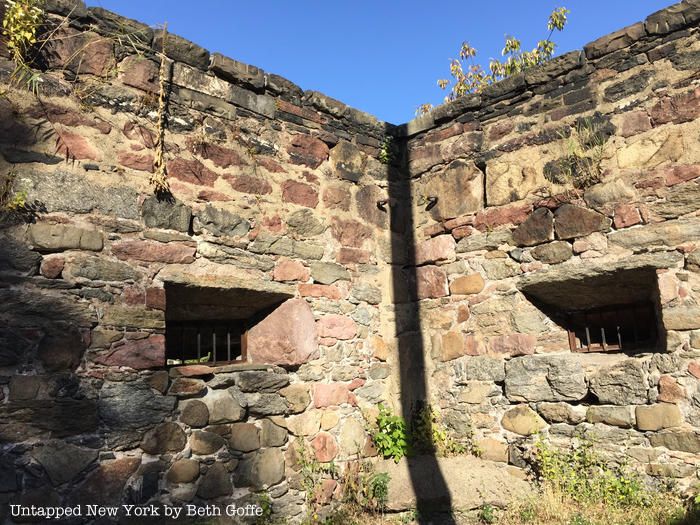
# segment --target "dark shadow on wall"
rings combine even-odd
[[[395,141],[394,161],[389,168],[389,203],[391,239],[391,261],[392,283],[395,311],[395,329],[397,337],[398,364],[400,371],[400,393],[402,414],[407,421],[429,401],[428,382],[426,375],[426,358],[422,335],[423,329],[421,319],[415,258],[416,246],[415,226],[412,211],[414,205],[411,188],[411,179],[408,167],[410,161],[407,140],[402,138]],[[456,523],[452,513],[452,498],[435,453],[408,459],[409,474],[416,499],[416,508],[419,523],[439,523],[449,525]],[[387,129],[386,134],[392,134],[391,130]]]

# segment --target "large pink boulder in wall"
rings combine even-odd
[[[316,326],[313,314],[307,302],[302,299],[290,299],[283,303],[264,319],[248,331],[247,342],[248,361],[252,363],[259,363],[283,365],[300,365],[318,357],[318,348]]]

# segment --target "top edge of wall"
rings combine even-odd
[[[371,114],[356,109],[317,91],[305,90],[287,79],[217,53],[213,53],[178,35],[168,33],[165,54],[171,59],[258,94],[265,94],[297,105],[308,106],[337,118],[345,119],[359,126],[381,131],[397,136],[410,138],[492,104],[504,104],[533,87],[582,69],[601,58],[626,48],[639,41],[655,39],[700,23],[700,0],[684,0],[649,15],[646,19],[599,38],[584,46],[583,50],[572,51],[556,57],[542,66],[505,79],[489,86],[480,94],[468,95],[437,107],[428,114],[420,116],[404,124],[396,125],[381,121]],[[68,17],[72,25],[107,34],[126,30],[145,49],[155,53],[162,49],[162,32],[147,25],[99,7],[87,7],[82,0],[45,0],[44,8],[48,13]]]

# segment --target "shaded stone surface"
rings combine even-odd
[[[554,217],[551,211],[547,208],[538,208],[531,213],[526,220],[513,231],[513,240],[517,245],[526,246],[533,246],[545,242],[550,241],[554,239]]]
[[[235,478],[237,486],[261,488],[279,483],[284,477],[285,462],[283,452],[277,448],[271,448],[269,449],[261,450],[243,459],[240,463],[236,471]]]
[[[232,449],[243,452],[249,452],[260,448],[260,437],[258,428],[253,423],[236,423],[231,426],[230,430],[229,445]]]
[[[223,463],[217,463],[211,465],[202,477],[197,490],[197,496],[203,499],[213,499],[218,497],[230,495],[233,490],[233,485],[231,481],[231,476]]]
[[[122,428],[140,428],[160,423],[175,408],[176,398],[171,396],[164,396],[154,393],[149,384],[141,381],[133,381],[121,383],[105,383],[101,390],[98,405],[100,417],[108,427],[118,430]]]
[[[42,466],[48,475],[53,485],[57,486],[73,480],[94,461],[97,459],[98,451],[70,444],[63,441],[53,440],[45,443],[32,450],[32,455]]]
[[[584,236],[597,231],[607,231],[610,226],[610,220],[598,212],[584,208],[569,204],[564,204],[556,210],[554,215],[555,221],[555,231],[559,239],[569,239]]]
[[[209,414],[209,423],[213,424],[233,422],[239,421],[245,417],[246,409],[242,406],[238,396],[240,395],[237,390],[231,388],[224,390],[214,390],[209,392],[202,400],[208,408]]]
[[[146,432],[140,446],[146,452],[150,454],[162,454],[168,452],[179,452],[186,446],[187,440],[185,433],[177,423],[169,422],[165,422]]]

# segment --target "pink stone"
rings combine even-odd
[[[224,175],[223,177],[231,186],[235,190],[242,193],[257,195],[264,195],[272,193],[272,187],[269,182],[261,177],[259,177],[243,174],[239,174],[237,175]]]
[[[438,262],[455,260],[455,252],[456,244],[452,235],[441,235],[429,239],[420,243],[416,246],[415,253],[416,264],[419,265]]]
[[[118,258],[124,260],[133,259],[151,262],[158,262],[178,264],[187,264],[193,262],[196,248],[194,247],[173,243],[162,243],[155,241],[120,241],[112,244],[112,254]]]
[[[661,304],[666,304],[672,301],[678,297],[678,281],[674,274],[670,272],[665,272],[658,275],[658,285],[660,296],[660,300]]]
[[[700,379],[700,362],[698,361],[691,361],[688,365],[688,372],[695,377],[695,378]]]
[[[357,326],[354,320],[342,315],[332,314],[330,315],[326,315],[317,322],[317,330],[320,337],[329,337],[341,340],[346,340],[354,338],[357,333]]]
[[[329,152],[329,148],[324,142],[317,138],[306,135],[300,134],[293,137],[290,144],[287,149],[290,156],[290,161],[294,164],[305,165],[313,169],[317,168],[320,164],[328,158]]]
[[[159,68],[156,63],[143,57],[131,56],[127,56],[119,65],[120,73],[119,77],[124,84],[149,92],[156,93],[159,88],[158,84]]]
[[[108,366],[125,366],[137,369],[144,369],[161,366],[165,366],[165,337],[162,335],[151,335],[149,338],[128,341],[124,344],[117,347],[108,353],[97,358],[96,362]]]
[[[117,160],[120,165],[135,170],[147,172],[153,172],[153,165],[154,159],[153,155],[149,153],[145,154],[139,154],[128,151],[120,151],[117,155]]]
[[[424,266],[416,268],[416,286],[418,299],[435,298],[444,297],[449,295],[449,290],[446,272],[442,269],[436,266]]]
[[[529,355],[534,354],[535,345],[537,340],[536,336],[529,334],[516,333],[492,338],[489,342],[489,349],[491,353],[499,354],[503,354],[511,356]]]
[[[364,264],[369,263],[371,255],[369,251],[355,248],[341,247],[336,258],[337,262],[344,264]]]
[[[445,233],[446,229],[444,223],[436,223],[431,225],[424,228],[423,231],[424,235],[428,237],[433,237]]]
[[[282,199],[284,202],[288,202],[311,208],[315,208],[318,203],[318,191],[311,185],[291,180],[286,180],[282,185]]]
[[[297,286],[302,297],[324,297],[330,299],[340,299],[344,296],[337,287],[333,285],[309,284],[300,284]]]
[[[641,223],[641,216],[638,209],[635,206],[627,204],[619,204],[615,207],[614,214],[614,226],[618,229],[635,225]]]
[[[316,325],[313,314],[307,302],[302,299],[288,299],[265,318],[248,331],[247,341],[248,345],[248,360],[253,363],[288,365],[300,365],[317,357],[318,347]]]
[[[337,339],[330,337],[320,337],[319,340],[319,345],[324,346],[330,347],[335,345],[337,343]]]
[[[474,215],[467,215],[448,220],[445,223],[445,228],[449,230],[453,230],[453,229],[474,224]]]
[[[65,261],[63,255],[49,255],[44,257],[41,263],[40,270],[41,275],[50,279],[54,279],[59,278],[63,270]]]
[[[98,161],[102,160],[102,155],[84,136],[64,130],[59,133],[57,140],[57,153],[65,157],[70,160],[93,160]]]
[[[189,160],[179,157],[167,162],[167,171],[169,176],[198,186],[204,185],[212,187],[218,178],[218,174],[209,169],[199,160]]]
[[[315,453],[316,458],[319,462],[324,463],[329,462],[335,458],[338,452],[338,446],[334,438],[331,434],[322,431],[318,433],[311,443]]]
[[[273,271],[273,280],[278,281],[307,281],[310,276],[310,271],[304,265],[297,261],[286,259],[281,259],[276,265]]]
[[[190,149],[196,154],[202,157],[210,160],[217,166],[223,168],[227,168],[231,166],[243,166],[248,164],[242,158],[239,153],[231,149],[211,143],[189,141]]]
[[[365,385],[366,381],[365,379],[359,378],[354,378],[348,385],[348,390],[352,391]]]
[[[452,236],[457,240],[459,240],[465,237],[469,236],[473,234],[473,232],[477,231],[476,229],[470,226],[459,226],[451,231]]]
[[[514,204],[510,205],[489,208],[479,211],[476,215],[474,224],[477,229],[481,231],[485,231],[489,229],[504,225],[518,225],[526,220],[532,208],[531,204]]]
[[[662,375],[659,380],[659,394],[657,400],[659,401],[673,403],[684,400],[686,396],[685,390],[677,382],[672,376],[666,375]]]
[[[333,186],[326,188],[323,192],[323,203],[327,208],[336,209],[340,209],[346,211],[350,210],[351,197],[350,193],[346,188]]]
[[[689,181],[700,177],[700,164],[694,164],[692,165],[680,165],[668,167],[663,170],[665,179],[666,186],[673,186],[673,185]]]
[[[331,223],[331,232],[333,236],[342,246],[347,247],[361,248],[364,242],[372,237],[372,229],[367,225],[352,219],[344,220],[334,216]]]
[[[197,199],[202,201],[209,202],[214,202],[218,201],[221,202],[232,201],[233,197],[230,196],[223,193],[210,190],[201,190],[197,195]]]
[[[164,288],[150,287],[146,289],[145,304],[148,308],[151,308],[163,311],[165,311],[166,301],[166,296]]]
[[[620,128],[620,134],[624,137],[628,137],[651,129],[651,121],[646,111],[633,111],[622,114],[622,120]]]
[[[317,408],[322,408],[332,406],[338,406],[343,404],[350,403],[350,392],[347,385],[339,383],[324,384],[318,383],[313,386],[313,394],[314,406]]]

